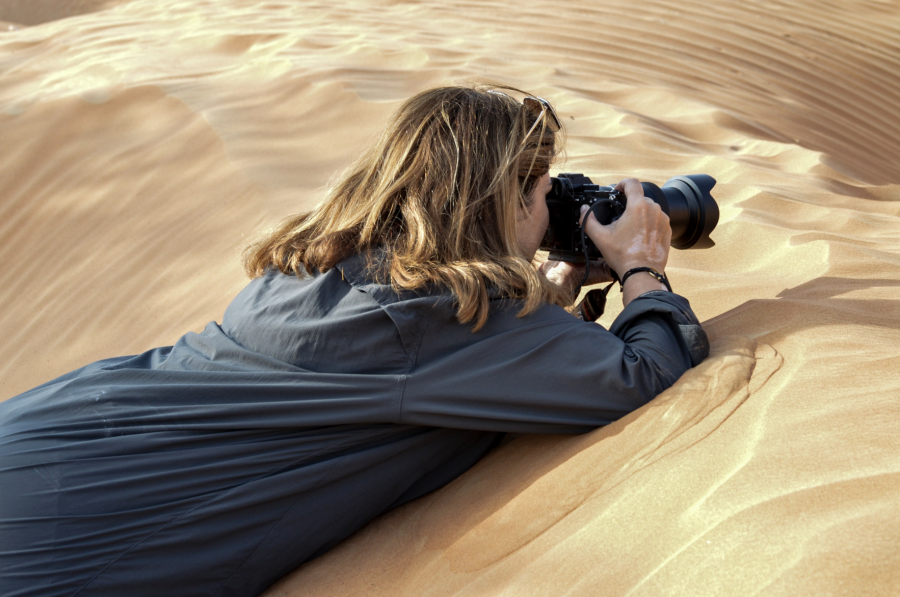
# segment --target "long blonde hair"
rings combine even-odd
[[[545,302],[568,306],[572,301],[571,291],[550,282],[534,268],[518,243],[515,222],[530,210],[531,193],[558,153],[557,135],[543,123],[525,138],[536,117],[505,93],[490,93],[498,88],[511,93],[525,93],[505,86],[446,87],[427,90],[406,101],[391,119],[381,138],[348,169],[324,200],[310,212],[293,216],[246,248],[243,266],[250,277],[258,277],[271,268],[300,276],[328,270],[350,255],[377,250],[381,258],[370,261],[371,275],[403,291],[438,285],[450,289],[456,301],[458,321],[482,328],[489,315],[489,289],[496,289],[500,296],[523,300],[520,317],[532,312]]]

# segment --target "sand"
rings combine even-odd
[[[606,183],[630,176],[661,183],[673,175],[703,172],[714,176],[721,217],[712,250],[672,251],[668,271],[675,289],[689,298],[713,341],[711,357],[650,404],[613,425],[582,436],[521,436],[510,440],[450,485],[375,521],[330,552],[283,579],[267,595],[898,595],[900,587],[900,193],[900,4],[891,0],[756,2],[575,0],[551,7],[545,2],[334,0],[326,2],[169,0],[47,2],[0,0],[0,398],[6,398],[94,360],[165,345],[215,319],[246,282],[238,262],[241,246],[252,233],[317,202],[328,182],[378,133],[387,115],[407,96],[433,85],[485,79],[520,86],[553,101],[567,128],[567,161],[553,172],[580,171]],[[613,296],[604,325],[622,308]]]

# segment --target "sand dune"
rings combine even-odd
[[[390,513],[273,587],[269,595],[753,595],[895,595],[900,593],[900,433],[900,268],[900,5],[889,0],[758,2],[575,0],[550,8],[546,2],[255,1],[1,2],[0,21],[0,395],[4,399],[92,360],[161,346],[216,319],[245,281],[237,260],[247,235],[317,201],[325,184],[371,140],[399,101],[431,85],[479,79],[514,84],[552,100],[568,128],[567,162],[555,171],[581,171],[602,182],[633,176],[660,183],[677,174],[704,172],[716,177],[721,216],[713,250],[672,252],[668,271],[675,289],[689,297],[714,342],[711,357],[658,399],[616,424],[579,437],[516,437],[446,488]],[[605,325],[620,308],[613,297]]]

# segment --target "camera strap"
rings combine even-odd
[[[594,289],[589,291],[579,306],[578,311],[582,320],[593,322],[600,318],[604,312],[608,294],[611,288],[619,281],[616,273],[610,267],[610,272],[614,281],[602,289]],[[590,260],[586,242],[586,234],[584,226],[582,226],[580,235],[581,245],[584,254],[585,264],[585,270],[584,275],[575,292],[576,296],[579,294],[584,284],[588,279],[590,268]],[[585,220],[589,215],[589,213],[584,216]]]
[[[578,311],[582,320],[593,322],[600,318],[604,312],[608,293],[611,288],[615,285],[615,281],[602,289],[593,289],[588,292],[579,306]]]

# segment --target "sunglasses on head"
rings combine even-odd
[[[546,125],[553,133],[558,132],[561,128],[561,123],[558,116],[550,103],[543,98],[531,96],[526,96],[522,101],[522,105],[527,112],[535,117],[534,122],[522,140],[523,145],[528,138],[545,117],[546,119]],[[489,89],[488,93],[492,93],[509,97],[510,96],[502,92]]]

